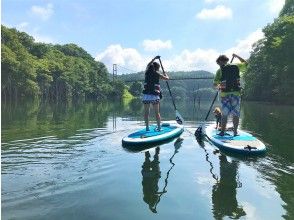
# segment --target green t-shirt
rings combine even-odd
[[[234,65],[238,66],[240,73],[240,77],[242,77],[243,73],[246,69],[247,67],[247,63],[245,62],[241,62],[243,63],[233,64],[226,64],[229,65]],[[222,73],[220,68],[219,68],[216,73],[214,80],[214,84],[220,84],[221,82]],[[236,91],[234,92],[220,92],[220,96],[223,97],[227,95],[233,94],[234,95],[240,96],[240,91]]]

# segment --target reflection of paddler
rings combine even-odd
[[[166,177],[164,181],[165,183],[163,188],[162,191],[157,191],[159,190],[158,183],[161,176],[161,174],[159,166],[159,152],[160,148],[158,147],[156,148],[156,152],[154,156],[154,160],[152,162],[150,159],[150,153],[148,152],[145,153],[145,162],[143,163],[142,170],[143,182],[142,180],[143,190],[143,200],[149,205],[149,209],[154,213],[157,213],[157,206],[160,201],[162,195],[166,193],[167,192],[167,188],[169,175],[172,169],[175,165],[172,160],[177,153],[179,152],[179,148],[180,148],[183,140],[182,138],[178,138],[174,143],[175,149],[174,153],[169,160],[172,166],[170,168],[166,173]]]
[[[160,149],[158,146],[155,151],[155,153],[153,161],[150,160],[151,155],[150,155],[149,151],[145,152],[145,160],[142,166],[142,171],[141,171],[143,178],[142,182],[143,190],[143,200],[148,204],[150,209],[152,212],[156,212],[155,208],[154,208],[159,198],[158,188],[159,190],[158,184],[161,174],[159,164],[159,153]]]
[[[238,187],[237,176],[238,163],[236,161],[228,162],[226,156],[220,155],[219,160],[220,158],[220,180],[213,187],[212,193],[213,213],[215,219],[223,219],[223,217],[227,216],[234,219],[239,218],[246,215],[246,214],[242,207],[239,207],[236,197],[237,190],[235,189]]]

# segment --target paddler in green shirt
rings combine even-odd
[[[225,134],[226,127],[227,119],[230,114],[233,116],[233,120],[234,136],[238,135],[237,131],[239,122],[240,112],[241,91],[240,78],[240,72],[242,72],[246,69],[247,63],[244,59],[237,55],[233,54],[233,58],[237,58],[242,62],[237,64],[228,64],[229,59],[226,55],[221,55],[217,58],[216,62],[221,68],[217,70],[214,81],[214,85],[220,90],[222,118],[221,121],[221,132],[217,135],[224,136]]]

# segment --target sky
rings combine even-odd
[[[64,44],[73,43],[83,48],[97,60],[103,62],[107,67],[110,73],[112,73],[113,64],[117,64],[117,74],[126,74],[144,70],[148,62],[156,55],[160,55],[165,71],[179,71],[204,70],[214,72],[219,68],[214,61],[221,53],[231,57],[233,52],[246,59],[249,58],[252,44],[263,37],[262,29],[267,25],[273,22],[278,15],[284,4],[285,0],[1,0],[1,24],[28,33],[38,42],[57,44]]]

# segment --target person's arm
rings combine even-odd
[[[247,65],[247,61],[238,55],[233,53],[232,56],[238,58],[242,63],[246,63]]]
[[[232,56],[237,58],[242,62],[240,63],[234,64],[238,66],[240,72],[240,76],[241,78],[243,74],[246,70],[248,65],[248,62],[244,59],[236,54],[235,55],[234,52]]]
[[[157,72],[158,76],[159,74],[160,79],[167,80],[169,80],[169,77],[166,72],[163,72],[163,74],[158,71]]]
[[[157,56],[153,58],[147,65],[147,67],[151,65],[155,60],[160,58],[160,56]]]
[[[214,81],[214,85],[218,90],[219,85],[221,82],[221,69],[218,69],[215,76]]]

